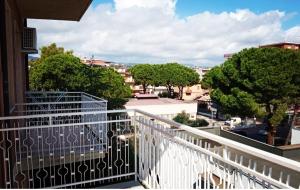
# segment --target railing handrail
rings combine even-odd
[[[95,114],[112,113],[119,113],[132,112],[136,111],[133,109],[129,109],[125,110],[124,109],[120,110],[113,110],[95,111],[81,112],[63,113],[54,113],[40,114],[32,115],[18,116],[14,116],[0,117],[0,121],[7,120],[24,119],[29,119],[34,117],[37,118],[52,117],[67,116],[82,115]]]
[[[105,124],[121,122],[125,122],[132,121],[129,119],[118,119],[114,120],[104,121],[84,122],[78,123],[60,124],[54,124],[40,125],[27,127],[15,128],[5,128],[1,129],[0,127],[0,132],[9,131],[24,130],[37,129],[52,128],[63,127],[67,127],[71,125],[74,126],[94,125],[97,124]]]
[[[80,94],[83,92],[75,91],[26,91],[25,94],[36,94],[49,93],[53,94],[66,93],[75,94],[76,93]]]
[[[142,114],[152,118],[163,122],[196,135],[207,138],[224,145],[246,153],[251,155],[268,161],[273,163],[277,165],[281,165],[285,167],[295,171],[300,172],[300,166],[299,162],[286,158],[267,152],[247,145],[231,140],[219,136],[202,130],[196,129],[192,127],[178,123],[174,121],[163,118],[143,111],[139,110],[136,109],[135,111]]]
[[[75,91],[77,92],[70,91],[72,92],[66,91],[27,91],[25,92],[26,96],[28,93],[28,95],[33,94],[74,94],[85,95],[85,96],[93,98],[93,99],[105,102],[109,102],[107,100],[94,96],[84,92],[79,92]]]
[[[83,92],[81,93],[86,96],[87,96],[100,101],[109,102],[106,100],[93,95]]]
[[[58,102],[42,102],[26,103],[17,103],[14,105],[19,106],[24,106],[29,105],[27,106],[34,105],[47,105],[62,104],[72,104],[87,103],[107,103],[104,101],[90,100],[92,101],[74,101]]]
[[[50,114],[31,115],[27,116],[18,116],[0,117],[0,121],[2,120],[25,119],[35,117],[37,118],[48,117],[71,116],[76,115],[96,114],[111,113],[117,113],[134,112],[139,113],[157,120],[173,126],[196,135],[210,139],[223,145],[256,157],[266,160],[275,164],[280,165],[295,171],[300,172],[300,166],[299,162],[286,158],[264,151],[244,144],[218,136],[202,130],[196,129],[186,125],[181,124],[171,120],[167,119],[136,109],[130,109],[126,110],[107,110],[103,111],[81,112],[68,113]]]

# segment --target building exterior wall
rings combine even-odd
[[[6,57],[6,61],[1,61],[2,74],[5,73],[7,74],[7,79],[2,78],[1,85],[2,87],[6,85],[7,87],[1,89],[0,97],[1,101],[8,101],[8,108],[5,109],[11,110],[15,103],[20,102],[24,102],[24,93],[26,89],[25,54],[21,52],[22,37],[23,23],[24,21],[19,14],[17,6],[15,1],[6,0],[2,0],[4,4],[5,13],[5,27],[3,30],[5,33],[5,40],[7,41],[2,44],[3,51],[6,55],[0,55]],[[4,116],[4,106],[2,106],[0,115]],[[6,67],[3,67],[3,64],[6,64]]]
[[[211,68],[203,68],[199,67],[201,68],[195,68],[195,70],[199,75],[200,81],[202,81],[204,77],[205,74],[211,70]]]
[[[0,42],[0,117],[4,116],[4,102],[3,87],[3,79],[2,64],[2,58],[1,54],[2,50],[1,39]],[[2,32],[1,29],[1,25],[0,28],[0,33]]]
[[[282,43],[273,44],[258,46],[261,48],[266,48],[275,47],[284,49],[299,50],[300,50],[300,44],[292,43],[284,42]]]
[[[299,46],[298,45],[290,44],[285,44],[285,46],[284,44],[282,48],[287,49],[298,50],[299,48]]]
[[[293,127],[292,130],[291,139],[291,143],[292,145],[296,144],[300,144],[300,128],[298,127],[299,128]]]
[[[157,86],[159,87],[151,86],[151,85],[147,87],[147,93],[154,94],[159,95],[157,94],[168,93],[168,91],[166,87],[164,86]]]
[[[183,92],[183,100],[194,100],[202,96],[209,91],[206,90],[201,88],[201,84],[198,84],[190,87],[184,87]],[[175,91],[175,92],[179,92],[178,88],[176,86]]]

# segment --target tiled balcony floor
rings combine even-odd
[[[125,182],[109,185],[105,186],[97,187],[97,189],[146,189],[137,181],[128,181],[130,182]]]

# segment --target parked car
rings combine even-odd
[[[241,124],[242,121],[240,117],[233,117],[229,120],[226,120],[224,124],[230,126],[232,123],[232,125],[236,125]]]

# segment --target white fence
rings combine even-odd
[[[109,183],[133,179],[138,179],[149,188],[185,188],[198,189],[221,188],[299,188],[300,182],[300,166],[299,162],[284,158],[228,139],[177,123],[171,120],[138,110],[91,111],[69,112],[64,112],[22,116],[0,118],[0,169],[2,176],[0,182],[2,188],[29,188],[70,187],[74,188],[93,187]]]
[[[98,111],[102,111],[107,110],[107,101],[91,95],[81,92],[61,92],[26,92],[26,103],[17,103],[11,111],[13,113],[21,115],[49,114],[54,113],[66,113],[77,112]]]
[[[138,117],[136,121],[139,131],[139,178],[148,186],[152,188],[199,188],[203,189],[214,188],[294,188],[299,188],[300,182],[300,164],[298,162],[271,154],[209,133],[176,123],[172,121],[154,116],[154,115],[142,112],[144,115]]]
[[[121,112],[117,114],[105,111],[98,112],[86,112],[55,114],[22,116],[14,117],[0,118],[0,168],[4,183],[4,188],[41,188],[50,187],[54,188],[67,186],[76,187],[90,187],[94,185],[98,186],[102,184],[128,178],[135,175],[134,169],[134,155],[129,153],[134,141],[129,139],[120,139],[121,135],[129,136],[134,133],[130,124],[131,120],[127,115]],[[103,120],[103,114],[108,114],[107,120]],[[130,163],[130,155],[132,159]]]

